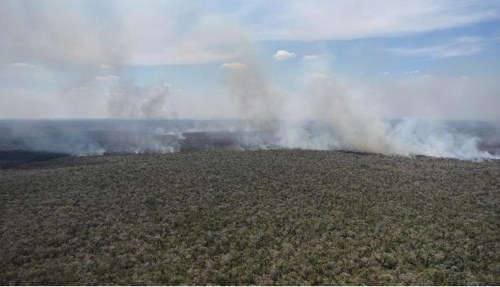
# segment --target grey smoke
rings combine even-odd
[[[321,56],[308,62],[320,61],[320,66],[304,67],[305,75],[299,91],[298,104],[274,88],[265,70],[255,59],[244,31],[233,25],[229,25],[224,17],[212,16],[200,20],[199,27],[190,31],[187,39],[166,39],[171,40],[187,40],[175,52],[190,60],[189,51],[209,47],[221,48],[219,52],[207,49],[208,56],[202,52],[201,59],[216,55],[221,61],[230,57],[233,63],[223,64],[227,77],[222,86],[236,103],[236,109],[222,103],[224,97],[208,91],[202,106],[194,98],[182,100],[184,111],[191,116],[193,110],[222,117],[233,115],[245,119],[246,123],[239,131],[256,133],[242,133],[245,146],[261,148],[298,148],[327,150],[342,149],[400,155],[413,155],[418,154],[468,159],[497,157],[479,149],[480,141],[478,137],[457,130],[441,122],[409,118],[394,124],[383,119],[424,115],[430,118],[485,118],[498,121],[499,91],[498,79],[479,81],[471,79],[452,80],[420,77],[413,82],[396,80],[366,88],[366,98],[355,98],[350,91],[357,88],[338,82],[327,63],[321,63]],[[106,116],[117,119],[174,119],[179,112],[173,105],[174,95],[168,86],[158,83],[143,87],[137,85],[125,68],[133,60],[132,51],[137,43],[128,37],[126,26],[116,6],[119,2],[97,1],[0,1],[0,30],[2,37],[0,44],[0,65],[6,67],[13,63],[26,63],[14,67],[45,67],[38,74],[56,73],[65,76],[58,78],[58,96],[44,101],[42,95],[35,101],[17,90],[0,93],[3,105],[19,109],[8,115],[33,116],[41,108],[51,111],[49,116],[78,117]],[[78,154],[94,150],[101,154],[103,147],[93,143],[88,134],[80,132],[76,129],[62,128],[56,132],[67,135],[61,138],[75,140],[62,143],[50,141],[51,134],[36,134],[36,130],[22,129],[19,135],[33,148],[56,148],[64,151],[73,150]],[[130,130],[131,151],[172,151],[171,145],[155,138],[142,136],[139,128]],[[90,18],[81,12],[90,8],[86,5],[94,5],[93,9],[103,9],[115,17],[105,18],[101,17]],[[219,130],[234,131],[234,125],[220,126]],[[174,132],[181,139],[181,131],[175,129],[164,133]],[[275,137],[264,137],[261,132],[271,132]],[[371,105],[379,105],[381,112],[373,111]],[[29,137],[41,139],[41,142],[29,142]],[[79,146],[76,142],[91,143]]]
[[[168,101],[171,96],[170,88],[168,85],[160,84],[144,88],[143,88],[125,83],[123,84],[115,90],[109,93],[108,102],[108,112],[111,118],[140,119],[150,119],[175,118],[176,116],[175,112],[169,108]]]
[[[227,89],[230,95],[236,100],[238,116],[246,120],[246,131],[254,130],[261,131],[276,131],[274,121],[280,117],[282,105],[282,98],[274,91],[272,91],[266,78],[263,72],[251,56],[247,56],[244,62],[225,63],[220,67],[226,70],[226,79],[223,84]],[[260,139],[247,139],[255,141]]]
[[[260,123],[256,130],[262,131],[271,130],[276,134],[275,142],[267,143],[267,147],[315,149],[324,150],[339,149],[399,155],[421,155],[467,159],[495,159],[500,157],[479,149],[480,137],[463,133],[441,121],[432,121],[420,119],[405,119],[394,123],[381,118],[360,99],[347,92],[348,88],[339,83],[330,73],[314,73],[308,76],[301,91],[307,95],[302,96],[301,108],[315,117],[309,120],[297,117],[287,109],[287,104],[268,90],[268,83],[259,71],[251,68],[252,64],[247,61],[244,66],[231,63],[223,66],[229,70],[228,79],[229,92],[237,98],[241,114],[252,122]],[[258,135],[253,135],[253,139],[243,139],[246,145],[261,147],[266,145]],[[284,114],[288,115],[287,119],[277,122],[271,120]]]

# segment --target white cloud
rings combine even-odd
[[[228,62],[230,63],[225,63],[220,66],[220,68],[224,69],[235,70],[242,70],[247,69],[247,65],[243,63],[239,62]]]
[[[376,1],[366,0],[348,1],[324,1],[320,0],[298,1],[280,0],[282,1],[262,2],[265,7],[254,8],[255,14],[248,15],[259,19],[259,24],[253,32],[255,37],[259,40],[291,40],[308,41],[350,39],[400,35],[448,29],[496,19],[500,19],[500,8],[497,1],[466,1],[444,0],[438,1],[430,0],[410,1],[389,0],[383,1],[383,5]]]
[[[285,50],[278,50],[273,57],[274,58],[277,60],[282,61],[286,60],[293,57],[294,57],[298,56],[294,53],[289,52]]]
[[[104,70],[110,70],[114,68],[110,65],[105,64],[101,64],[99,67],[99,69]]]
[[[94,79],[96,81],[106,81],[109,79],[105,76],[95,76]]]
[[[103,81],[114,80],[119,79],[119,76],[113,75],[108,75],[106,76],[95,76],[94,79],[96,81]]]
[[[319,58],[319,56],[317,55],[305,55],[301,58],[304,60],[315,60]]]
[[[323,73],[312,73],[310,76],[310,78],[315,79],[327,79],[329,78],[327,74]]]
[[[462,37],[453,41],[446,43],[438,45],[425,47],[411,48],[401,48],[387,49],[390,51],[401,55],[410,56],[416,56],[425,57],[433,59],[437,59],[454,57],[467,56],[479,53],[483,50],[484,42],[483,38],[475,37]]]
[[[391,74],[390,72],[384,71],[383,72],[379,72],[378,74],[378,78],[379,77],[385,78],[390,76]]]
[[[30,64],[26,63],[22,63],[18,62],[19,63],[13,63],[8,66],[12,68],[23,69],[32,69],[36,67],[35,65]]]
[[[420,73],[420,70],[411,70],[413,71],[408,71],[403,74],[407,75],[418,74]]]

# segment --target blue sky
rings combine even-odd
[[[311,75],[322,75],[340,86],[347,97],[353,97],[382,117],[410,117],[499,120],[500,94],[500,1],[362,1],[106,1],[23,1],[5,0],[0,2],[0,27],[3,39],[0,45],[0,118],[104,118],[117,116],[110,113],[110,105],[118,97],[128,105],[140,105],[161,91],[167,95],[155,116],[192,118],[236,117],[241,114],[241,99],[230,94],[235,74],[246,68],[245,76],[263,78],[261,85],[270,94],[277,94],[288,114],[310,117],[315,113],[296,111],[308,97],[307,82]],[[119,114],[118,117],[146,117],[138,110],[126,108],[135,112]],[[127,96],[131,86],[138,95]]]

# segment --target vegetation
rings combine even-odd
[[[41,151],[19,150],[7,150],[9,151],[0,150],[0,169],[15,168],[26,164],[30,164],[34,162],[43,161],[62,157],[66,157],[70,155],[62,153],[50,152]]]
[[[225,150],[166,154],[116,155],[75,158],[60,158],[0,171],[0,284],[71,285],[106,285],[249,284],[336,285],[353,284],[500,285],[500,162],[470,162],[422,157],[410,158],[339,152],[284,150],[242,152]]]

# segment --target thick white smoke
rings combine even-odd
[[[290,92],[291,87],[277,88],[273,77],[267,74],[263,65],[254,59],[282,62],[302,59],[293,52],[280,50],[274,56],[256,57],[253,42],[248,40],[245,30],[231,16],[214,14],[197,16],[181,35],[171,32],[172,23],[166,21],[173,17],[185,18],[183,13],[174,13],[168,17],[151,19],[148,14],[133,10],[135,4],[118,1],[4,1],[0,1],[0,30],[3,36],[0,46],[0,65],[14,69],[21,69],[38,72],[37,77],[53,74],[46,82],[53,81],[56,89],[43,92],[54,96],[30,98],[26,91],[10,90],[5,93],[0,90],[0,99],[4,106],[16,107],[10,115],[21,117],[33,116],[41,107],[51,111],[43,113],[44,117],[133,119],[138,120],[175,119],[183,115],[196,116],[210,115],[211,119],[236,117],[244,120],[245,124],[236,128],[232,123],[218,126],[218,130],[229,132],[238,131],[244,147],[267,148],[338,149],[400,155],[423,155],[466,159],[487,158],[499,158],[479,148],[484,139],[438,121],[406,120],[394,122],[385,120],[371,108],[369,102],[351,95],[352,88],[336,79],[328,62],[315,55],[303,56],[304,60],[313,64],[303,67],[304,76],[298,75],[296,80],[300,87]],[[474,115],[485,115],[492,119],[498,119],[498,80],[473,85],[468,79],[457,86],[451,81],[422,81],[409,86],[394,83],[378,90],[378,104],[400,116],[420,108],[418,101],[432,103],[433,108],[458,118],[474,108]],[[137,64],[185,64],[204,63],[213,61],[221,62],[220,69],[214,68],[214,73],[225,73],[227,79],[215,89],[197,97],[184,97],[181,102],[182,110],[176,110],[173,104],[175,95],[168,85],[159,82],[139,87],[126,66]],[[208,124],[200,128],[165,128],[161,134],[144,134],[141,127],[127,129],[131,151],[148,151],[169,152],[178,148],[176,141],[183,141],[183,131],[204,131]],[[95,150],[102,154],[102,147],[86,134],[70,128],[57,131],[66,135],[61,138],[87,142],[75,152]],[[72,140],[59,145],[53,142],[29,143],[33,147],[54,147],[68,152],[77,145]],[[167,3],[155,2],[158,7],[170,11]],[[35,136],[44,140],[53,138],[51,133]],[[34,130],[21,129],[28,132],[19,136],[28,139]],[[186,11],[191,11],[191,4],[179,5]],[[150,55],[148,47],[163,53]],[[97,15],[95,11],[104,11],[105,17]],[[220,88],[226,91],[225,95],[217,94]],[[227,104],[228,99],[234,100],[236,105]],[[29,79],[22,83],[30,87]],[[13,75],[12,69],[3,74]],[[155,10],[154,5],[144,9]],[[367,90],[367,99],[373,91]],[[414,88],[422,86],[431,88],[427,89]]]
[[[171,96],[170,86],[165,84],[159,84],[145,88],[141,88],[137,86],[125,83],[108,94],[108,112],[111,118],[134,119],[150,119],[175,118],[175,111],[172,110],[169,101]]]
[[[245,144],[271,147],[328,150],[347,150],[409,156],[418,155],[464,159],[499,159],[500,155],[494,155],[479,149],[480,138],[466,133],[448,125],[443,121],[434,121],[419,119],[408,119],[391,122],[380,118],[359,99],[348,93],[348,88],[339,83],[323,68],[321,73],[309,74],[303,82],[300,100],[301,112],[296,113],[287,109],[293,105],[287,102],[285,97],[278,97],[269,90],[269,85],[265,78],[247,60],[246,64],[238,63],[228,63],[221,66],[229,71],[228,78],[228,91],[237,98],[240,115],[258,125],[253,129],[263,132],[271,130],[275,133],[272,141],[263,144],[259,134],[252,134],[252,139],[245,139]]]
[[[397,154],[412,155],[425,155],[435,157],[442,157],[464,159],[500,159],[500,155],[493,155],[486,151],[481,151],[478,146],[480,142],[480,138],[476,136],[462,133],[442,122],[431,121],[427,121],[416,119],[404,120],[390,128],[389,134],[397,149],[392,152]]]

